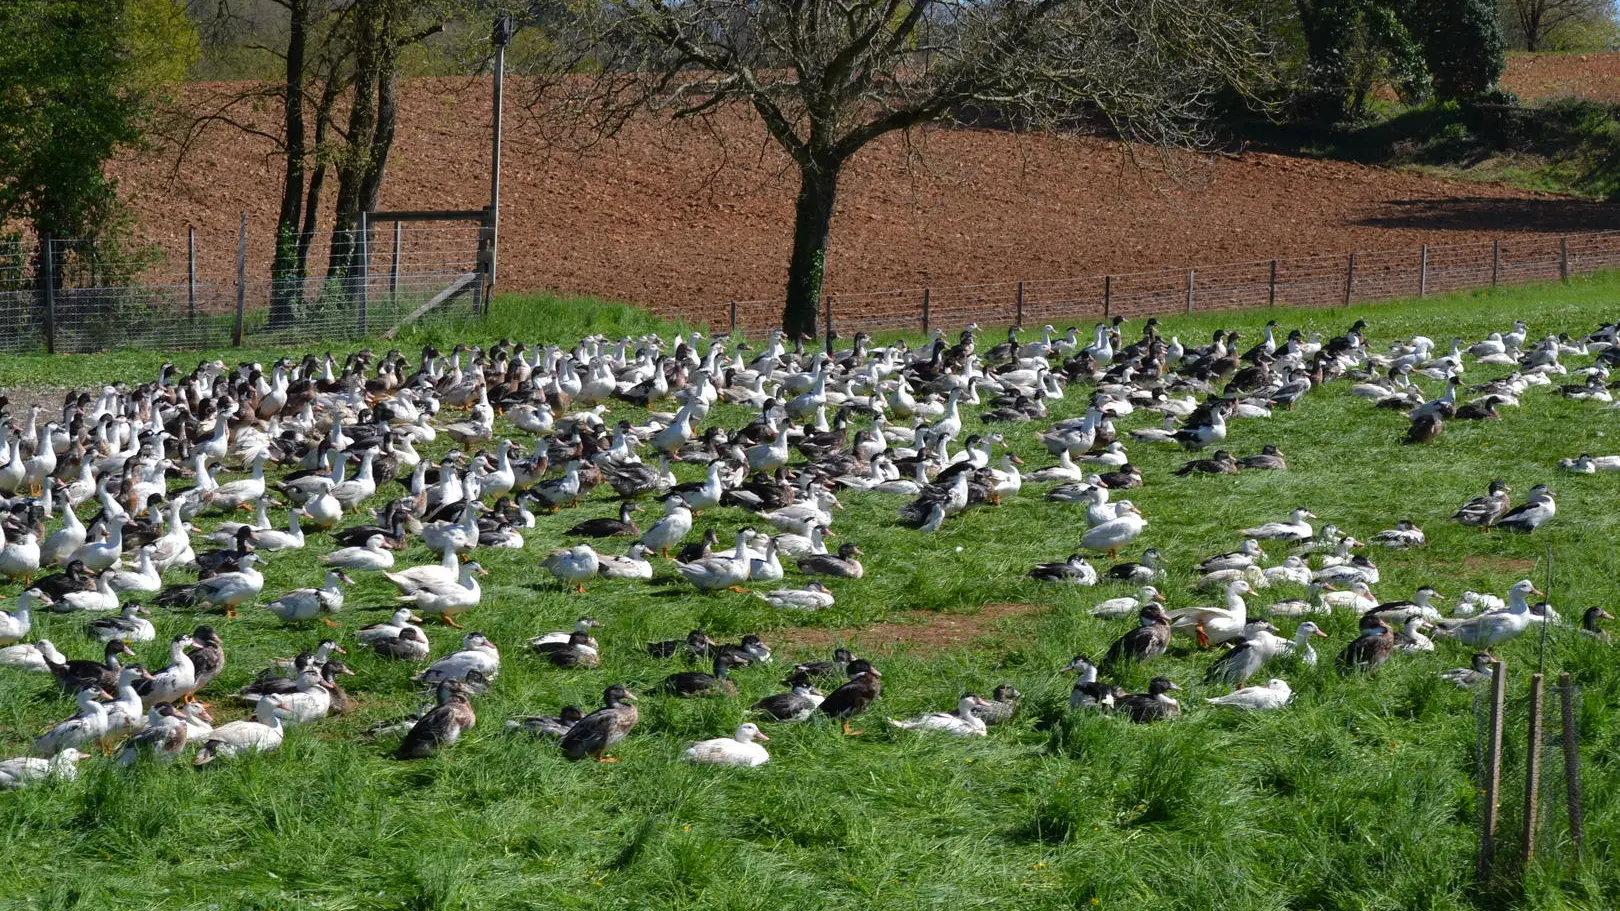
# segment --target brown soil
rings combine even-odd
[[[1536,560],[1486,556],[1468,556],[1463,559],[1464,568],[1470,572],[1485,570],[1496,572],[1527,573],[1533,571],[1538,564]]]
[[[1502,84],[1527,102],[1559,97],[1574,97],[1606,103],[1620,103],[1620,54],[1610,53],[1590,54],[1523,54],[1510,56]]]
[[[951,614],[929,611],[912,611],[901,614],[897,622],[884,622],[858,628],[829,629],[793,628],[771,635],[772,643],[794,652],[822,652],[837,646],[849,647],[855,651],[935,653],[973,643],[996,633],[1002,621],[1028,615],[1043,609],[1042,605],[1011,603],[984,604],[975,614]]]
[[[1510,233],[1581,232],[1612,227],[1613,207],[1344,163],[1256,152],[1165,160],[1146,150],[1133,161],[1116,143],[971,129],[932,128],[910,137],[891,136],[858,155],[843,182],[827,266],[829,291],[842,292],[1074,276],[1481,240]],[[777,298],[784,280],[795,180],[784,158],[750,119],[727,119],[712,133],[688,122],[671,128],[635,121],[619,139],[580,153],[550,145],[521,106],[523,84],[509,81],[502,221],[501,285],[506,289],[589,293],[669,309],[712,313],[722,301]],[[197,226],[203,276],[227,280],[233,276],[237,219],[244,208],[250,216],[250,275],[265,274],[280,175],[270,142],[216,126],[195,144],[178,168],[172,147],[122,161],[115,170],[147,233],[183,261],[186,225]],[[488,200],[488,81],[413,80],[403,86],[401,126],[380,205],[384,208],[478,208]],[[274,108],[239,114],[262,129],[274,129]],[[193,86],[191,102],[234,87]]]

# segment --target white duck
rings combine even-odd
[[[214,728],[202,739],[202,746],[194,761],[197,766],[205,765],[217,758],[229,759],[245,753],[272,751],[282,744],[285,734],[282,721],[289,713],[289,709],[282,697],[266,695],[259,699],[252,718],[236,721]]]
[[[929,713],[909,719],[889,719],[893,726],[909,730],[934,731],[961,737],[986,736],[987,728],[985,722],[973,713],[973,708],[987,704],[983,698],[973,693],[965,693],[959,700],[956,713],[939,712]]]
[[[0,645],[15,643],[27,637],[32,629],[32,611],[35,606],[48,607],[53,601],[38,588],[30,588],[18,595],[18,608],[13,612],[0,611]]]
[[[788,610],[814,611],[830,607],[836,602],[833,595],[821,582],[811,581],[802,589],[779,589],[769,592],[756,594],[774,608]]]
[[[1352,583],[1348,590],[1326,591],[1320,594],[1321,601],[1331,609],[1338,610],[1351,610],[1358,614],[1365,613],[1378,605],[1379,601],[1366,582],[1358,580]]]
[[[597,554],[599,574],[606,578],[650,580],[653,574],[652,566],[647,557],[650,552],[646,545],[637,542],[630,547],[625,555]]]
[[[1249,710],[1269,710],[1282,708],[1291,700],[1293,693],[1286,681],[1272,678],[1266,685],[1245,687],[1221,697],[1210,698],[1205,701],[1211,704]]]
[[[729,738],[716,738],[692,743],[683,752],[682,757],[688,762],[750,768],[762,765],[769,761],[768,752],[759,744],[770,740],[754,723],[744,723],[737,728],[733,736]]]
[[[1525,632],[1532,620],[1528,598],[1530,594],[1545,596],[1526,578],[1514,584],[1508,592],[1508,608],[1483,614],[1437,629],[1435,635],[1488,651],[1492,646],[1515,638]]]
[[[113,573],[103,572],[96,580],[95,589],[69,592],[64,594],[56,600],[52,610],[62,612],[80,611],[91,612],[110,612],[119,610],[119,595],[111,586]]]
[[[570,587],[579,593],[585,593],[585,581],[599,574],[600,558],[594,549],[588,545],[581,544],[570,547],[555,550],[542,560],[541,565],[566,587]]]
[[[109,588],[118,593],[156,593],[162,589],[162,579],[154,562],[155,547],[151,545],[143,545],[137,553],[135,571],[110,571],[104,574],[109,579]]]
[[[104,643],[116,638],[129,643],[153,641],[156,637],[155,626],[144,616],[150,614],[149,610],[140,604],[131,603],[124,605],[118,617],[98,617],[87,624],[87,631],[92,639]]]
[[[453,618],[472,609],[481,602],[481,588],[474,575],[488,575],[486,571],[475,561],[462,564],[458,578],[448,582],[440,580],[431,581],[399,597],[401,602],[415,602],[418,613],[437,616],[448,625],[454,627],[458,625]]]
[[[1090,528],[1081,536],[1081,546],[1089,550],[1106,551],[1110,559],[1115,558],[1119,550],[1134,541],[1146,527],[1147,523],[1137,508],[1129,500],[1118,502],[1116,507],[1117,517]]]
[[[439,659],[412,679],[420,682],[436,684],[451,680],[464,680],[471,672],[477,672],[487,679],[493,679],[499,674],[501,656],[495,646],[483,634],[474,632],[465,635],[460,649]]]
[[[33,673],[50,673],[52,665],[64,664],[69,660],[49,640],[41,639],[36,642],[12,645],[0,649],[0,667],[7,667]]]
[[[1314,529],[1306,519],[1316,518],[1315,514],[1304,508],[1295,508],[1287,522],[1273,522],[1242,530],[1241,534],[1248,538],[1266,540],[1279,540],[1291,542],[1298,542],[1308,540],[1314,536]]]
[[[730,555],[716,554],[688,563],[676,563],[676,569],[683,577],[701,592],[707,593],[726,588],[735,588],[749,578],[750,560],[747,549],[747,542],[755,533],[751,528],[738,531],[734,550]]]
[[[323,613],[336,613],[342,610],[345,598],[341,584],[353,584],[353,580],[343,571],[334,569],[328,572],[322,586],[318,588],[305,588],[289,591],[264,607],[284,623],[305,622],[319,618],[331,625],[330,620],[319,616]]]
[[[1106,619],[1111,619],[1130,616],[1136,616],[1144,605],[1151,601],[1163,602],[1163,595],[1154,586],[1143,586],[1136,597],[1122,597],[1105,600],[1093,606],[1090,612],[1093,616]]]
[[[31,752],[36,756],[49,757],[68,749],[87,748],[97,743],[105,736],[108,725],[108,714],[105,706],[99,699],[111,697],[97,686],[80,690],[77,696],[78,711],[73,717],[56,725],[33,741]]]
[[[394,612],[388,621],[366,626],[356,631],[355,636],[358,642],[369,645],[379,641],[396,639],[401,631],[408,627],[415,627],[419,633],[421,628],[413,625],[422,622],[420,618],[415,616],[410,608],[400,608]]]
[[[29,531],[18,537],[9,538],[0,524],[0,574],[11,579],[30,579],[39,571],[41,560],[41,551],[38,541],[33,532]]]
[[[673,496],[665,501],[666,511],[665,515],[646,530],[640,539],[641,544],[667,558],[669,551],[681,542],[692,529],[693,525],[692,511],[681,496]]]
[[[1323,631],[1313,621],[1305,621],[1296,628],[1294,638],[1291,643],[1290,653],[1303,665],[1307,667],[1316,667],[1318,656],[1310,640],[1314,638],[1327,638],[1327,634]]]
[[[323,556],[320,561],[329,566],[343,570],[362,571],[381,571],[393,568],[395,558],[392,551],[384,546],[384,536],[379,534],[369,536],[364,545],[348,547],[337,550]]]
[[[1172,620],[1172,632],[1193,632],[1200,646],[1220,644],[1242,636],[1247,622],[1247,607],[1242,595],[1253,594],[1254,590],[1247,581],[1240,579],[1227,584],[1224,608],[1208,607],[1183,608],[1168,612]]]
[[[88,755],[74,748],[65,748],[48,759],[35,757],[21,757],[0,761],[0,790],[20,789],[49,778],[71,781],[77,777],[77,763]]]

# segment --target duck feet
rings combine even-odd
[[[451,627],[456,629],[460,629],[464,628],[460,624],[456,623],[450,615],[441,613],[440,618],[442,622]]]
[[[586,594],[586,589],[583,584],[577,584],[574,589],[575,592],[581,594]]]
[[[849,724],[846,720],[842,726],[842,731],[845,736],[858,736],[863,735],[864,731],[851,729]]]
[[[330,627],[336,627],[340,626],[340,624],[328,618],[323,617],[319,618],[321,622]]]
[[[747,594],[751,593],[749,589],[744,588],[740,586],[729,586],[727,590],[736,593]]]
[[[1199,625],[1195,630],[1197,642],[1200,648],[1210,648],[1211,642],[1203,626]]]
[[[605,756],[600,756],[595,758],[598,763],[607,764],[616,763],[620,761],[617,757]]]

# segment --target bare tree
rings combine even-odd
[[[643,109],[676,118],[703,117],[734,107],[750,110],[798,169],[799,181],[783,323],[790,333],[814,335],[839,180],[845,164],[874,139],[931,121],[967,116],[1017,127],[1063,128],[1100,125],[1121,138],[1175,146],[1197,146],[1206,138],[1200,127],[1222,91],[1247,92],[1269,67],[1264,36],[1232,0],[602,0],[547,19],[548,36],[563,53],[562,77],[542,80],[533,108],[544,119],[584,113],[592,130],[612,131]]]
[[[1569,26],[1600,23],[1611,19],[1615,12],[1614,0],[1502,0],[1502,17],[1509,29],[1516,33],[1525,50],[1533,52],[1543,49],[1551,37],[1560,30]]]

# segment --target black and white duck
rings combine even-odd
[[[1066,561],[1042,563],[1036,565],[1029,573],[1029,577],[1038,581],[1063,583],[1090,586],[1098,584],[1098,574],[1082,554],[1072,554]]]
[[[658,690],[680,697],[719,696],[731,696],[737,693],[735,682],[729,679],[729,671],[733,668],[746,666],[750,661],[739,653],[728,651],[717,651],[714,656],[712,672],[688,671],[670,675],[658,684]]]
[[[771,695],[753,704],[750,709],[774,721],[788,723],[802,722],[813,716],[825,698],[825,694],[807,681],[793,683],[789,692]]]
[[[600,657],[596,648],[591,645],[591,637],[586,632],[573,632],[567,642],[555,642],[531,643],[531,649],[538,655],[557,667],[572,668],[594,668],[600,664]]]
[[[577,706],[569,705],[563,707],[557,716],[522,716],[510,719],[506,723],[506,727],[509,731],[525,733],[538,738],[559,739],[566,735],[585,715]]]
[[[1078,675],[1071,689],[1069,704],[1071,709],[1099,708],[1112,708],[1117,698],[1126,694],[1122,688],[1099,682],[1097,666],[1084,655],[1077,655],[1060,670],[1060,672],[1074,672]]]
[[[1112,581],[1142,584],[1163,580],[1166,576],[1166,571],[1161,561],[1161,554],[1155,547],[1145,550],[1140,561],[1119,563],[1108,568],[1102,575],[1108,580]]]
[[[882,693],[881,674],[866,659],[857,659],[848,666],[849,680],[830,694],[819,706],[819,710],[830,717],[841,721],[844,734],[854,736],[862,732],[850,729],[849,719],[865,712]]]
[[[104,659],[101,663],[88,659],[78,659],[58,662],[46,655],[46,665],[64,693],[76,693],[88,687],[116,693],[122,668],[119,658],[123,656],[134,656],[134,651],[121,639],[116,638],[106,642],[103,651]]]
[[[1492,480],[1487,494],[1471,499],[1453,514],[1452,519],[1465,526],[1484,527],[1491,527],[1510,510],[1511,504],[1509,495],[1511,488],[1502,480]]]
[[[1539,484],[1530,489],[1526,503],[1510,510],[1496,520],[1495,526],[1523,534],[1532,533],[1556,515],[1555,493],[1545,485]]]
[[[1582,634],[1601,642],[1610,642],[1610,634],[1598,625],[1600,620],[1614,620],[1615,616],[1600,606],[1594,606],[1587,609],[1584,614],[1581,625]]]
[[[565,532],[566,536],[598,538],[623,537],[639,537],[643,531],[631,520],[631,514],[637,507],[627,501],[621,503],[618,518],[598,518],[586,520],[577,524]]]
[[[1132,722],[1142,724],[1174,718],[1180,714],[1180,704],[1167,693],[1181,688],[1165,677],[1155,677],[1151,682],[1147,694],[1128,694],[1115,700],[1115,711],[1125,714]]]
[[[617,762],[616,758],[604,754],[631,731],[639,721],[639,713],[634,704],[636,697],[620,684],[614,684],[604,691],[604,707],[589,714],[573,725],[560,739],[559,746],[565,758],[576,761],[589,756],[600,762]]]
[[[847,648],[841,647],[834,649],[832,660],[814,661],[797,664],[794,668],[795,674],[805,674],[815,678],[845,680],[850,674],[849,667],[856,659],[852,652]]]

